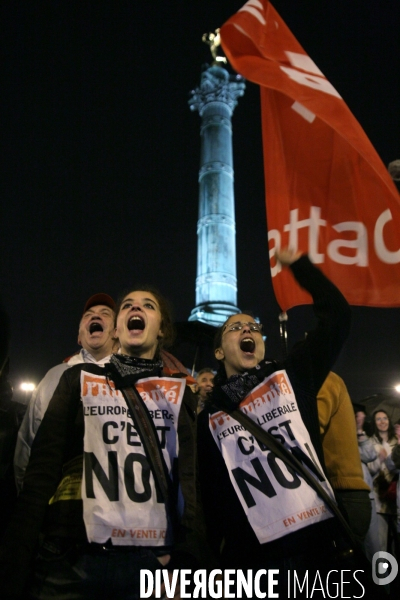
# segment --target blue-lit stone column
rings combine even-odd
[[[234,177],[232,153],[232,135],[231,118],[239,96],[244,94],[245,85],[240,75],[231,76],[225,68],[213,65],[205,69],[202,75],[200,87],[195,89],[189,102],[191,110],[197,110],[202,118],[201,129],[201,155],[199,175],[199,214],[197,230],[198,240],[197,274],[196,281],[196,305],[189,318],[190,321],[200,321],[216,326],[221,325],[229,316],[238,312],[237,303],[237,293],[234,194]]]

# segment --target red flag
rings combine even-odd
[[[273,258],[275,248],[287,246],[307,252],[310,257],[341,290],[351,304],[378,307],[400,306],[400,197],[391,177],[363,130],[338,93],[303,49],[268,0],[249,0],[221,29],[222,46],[231,64],[241,75],[261,86],[261,98],[268,233],[274,292],[282,310],[311,301],[310,296],[300,290],[286,270],[280,271]]]

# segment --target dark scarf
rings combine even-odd
[[[260,383],[270,374],[275,370],[275,363],[267,360],[263,360],[255,367],[241,374],[235,375],[227,378],[224,369],[218,372],[214,380],[214,387],[210,397],[212,404],[217,408],[228,412],[237,408],[241,401]]]
[[[117,389],[121,389],[125,387],[132,386],[138,380],[142,378],[152,377],[156,377],[161,375],[163,364],[161,359],[146,359],[119,354],[112,354],[110,362],[105,365],[106,373],[107,378],[111,379],[115,384]]]

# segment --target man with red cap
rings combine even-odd
[[[116,343],[113,337],[114,332],[115,302],[108,294],[100,293],[90,297],[85,304],[79,326],[78,343],[82,348],[80,352],[75,354],[65,361],[49,370],[33,393],[18,434],[14,458],[14,470],[17,489],[21,491],[26,467],[29,461],[32,444],[45,412],[62,375],[65,370],[74,365],[81,363],[93,363],[101,366],[109,362],[110,356]]]

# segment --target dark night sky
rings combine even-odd
[[[202,34],[219,26],[244,4],[244,0],[184,0],[61,2],[4,2],[0,10],[3,82],[1,98],[2,172],[0,256],[1,299],[11,319],[11,374],[15,384],[27,376],[38,382],[48,369],[76,350],[77,326],[86,298],[100,290],[115,295],[137,280],[155,283],[174,303],[176,320],[185,321],[195,303],[199,142],[200,116],[188,109],[189,91],[199,83],[202,64],[210,60],[209,50],[201,41]],[[400,93],[398,64],[400,53],[400,5],[398,0],[302,0],[275,0],[274,5],[304,48],[343,97],[367,133],[385,164],[400,157]],[[278,308],[273,296],[268,266],[258,88],[250,83],[233,116],[238,267],[238,304],[243,308],[252,308],[266,325],[271,353],[279,355]],[[334,370],[344,377],[354,400],[385,390],[399,379],[400,309],[355,308],[352,334]],[[293,344],[311,324],[310,307],[290,310],[290,340]]]

